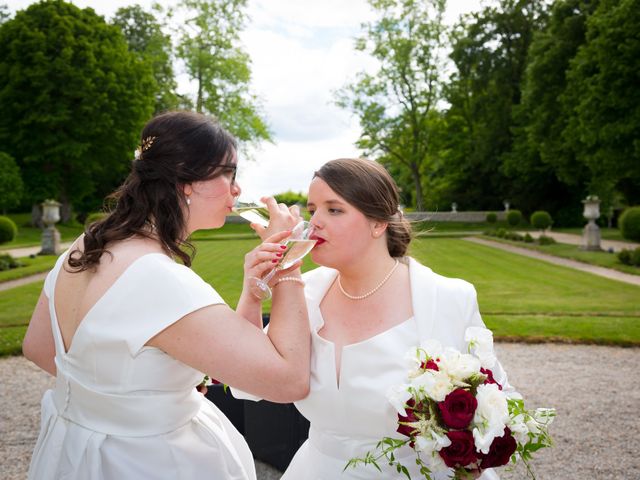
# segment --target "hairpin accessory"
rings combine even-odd
[[[153,143],[157,137],[153,136],[149,136],[142,140],[141,144],[136,148],[135,153],[135,159],[138,160],[142,157],[142,154],[146,151],[150,149],[153,144]]]

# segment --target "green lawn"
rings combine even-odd
[[[640,345],[640,288],[630,285],[461,240],[448,238],[438,239],[415,239],[411,248],[411,254],[438,273],[446,276],[463,278],[476,285],[481,311],[488,326],[493,329],[497,338],[537,341],[544,340],[624,345]],[[216,241],[197,241],[198,254],[193,269],[214,286],[230,305],[235,306],[240,292],[244,254],[258,243],[258,238],[239,238]],[[0,326],[13,326],[9,328],[0,328],[0,354],[19,353],[21,338],[42,286],[42,281],[32,284],[0,292]],[[313,268],[311,262],[307,260],[304,269]]]
[[[18,228],[18,232],[16,237],[13,241],[5,243],[0,246],[0,250],[41,245],[42,233],[41,229],[28,226],[30,218],[30,214],[12,214],[6,215],[15,222]],[[83,226],[75,222],[68,225],[56,224],[56,228],[60,233],[62,242],[71,241],[78,237],[83,231]]]
[[[22,257],[19,260],[24,266],[4,271],[0,271],[0,283],[5,281],[12,280],[28,276],[34,274],[49,271],[53,266],[57,258],[56,256],[37,256],[36,258]]]
[[[609,240],[628,241],[623,238],[621,233],[619,229],[615,228],[600,228],[601,238],[604,239]],[[560,233],[566,233],[578,235],[582,235],[583,231],[583,227],[577,227],[575,228],[554,228],[553,231]]]
[[[640,275],[640,268],[633,266],[622,264],[618,259],[616,254],[611,253],[604,251],[598,252],[584,251],[579,249],[577,245],[558,243],[550,245],[539,245],[532,243],[528,243],[503,239],[496,237],[485,236],[484,238],[488,240],[538,251],[544,253],[585,263],[612,269],[631,274]]]

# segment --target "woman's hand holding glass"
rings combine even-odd
[[[290,235],[292,231],[286,230],[277,233],[265,239],[265,241],[245,255],[243,289],[250,291],[254,286],[256,278],[260,279],[267,275],[281,261],[287,247],[281,242],[287,239]],[[287,275],[301,266],[301,260],[286,269],[280,270],[277,277],[272,280],[274,282],[281,276]]]
[[[264,197],[260,199],[264,203],[265,207],[261,207],[256,205],[252,208],[247,206],[249,203],[239,202],[235,210],[242,215],[245,219],[249,220],[251,228],[258,234],[263,241],[278,232],[292,229],[303,220],[300,214],[299,206],[295,205],[288,208],[285,204],[278,204],[273,197]],[[239,212],[250,210],[251,214],[246,215]],[[262,212],[266,209],[268,213],[268,219]]]

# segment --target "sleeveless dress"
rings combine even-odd
[[[296,453],[281,480],[406,480],[405,474],[399,474],[382,459],[378,463],[383,472],[370,465],[345,468],[349,459],[356,457],[362,458],[367,451],[371,451],[384,436],[401,439],[406,438],[396,432],[397,413],[386,398],[387,388],[403,383],[408,372],[404,356],[408,349],[419,344],[420,339],[435,338],[444,345],[465,350],[464,331],[471,325],[484,326],[478,312],[474,289],[468,282],[439,276],[412,259],[405,259],[409,266],[414,316],[395,326],[372,337],[343,347],[338,379],[336,373],[334,343],[317,334],[325,323],[319,306],[338,273],[334,270],[322,267],[304,274],[306,284],[305,291],[311,330],[312,346],[310,392],[306,398],[294,403],[300,413],[310,421],[309,437]],[[413,480],[424,478],[415,464],[415,453],[407,445],[394,454],[408,470]],[[503,369],[499,367],[494,370],[495,378],[510,390]],[[233,396],[253,400],[260,400],[256,397],[232,388]],[[481,480],[491,480],[499,478],[492,469],[483,471]],[[442,480],[447,476],[433,476],[438,480]]]
[[[252,455],[244,439],[220,410],[193,388],[204,378],[202,373],[178,361],[156,348],[144,346],[148,340],[189,313],[209,305],[225,303],[215,290],[188,268],[159,253],[145,254],[133,262],[94,305],[79,324],[68,350],[64,347],[55,312],[54,292],[57,275],[67,255],[62,254],[45,281],[44,290],[48,300],[55,346],[56,386],[44,394],[42,401],[41,428],[29,468],[29,479],[110,480],[137,479],[191,479],[202,478],[254,480],[256,476]]]

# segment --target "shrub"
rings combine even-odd
[[[550,227],[552,223],[552,219],[548,212],[544,211],[535,211],[531,216],[530,223],[536,228],[541,230],[545,230]]]
[[[626,239],[634,241],[640,241],[640,206],[633,207],[629,207],[624,211],[619,219],[618,224],[623,237]]]
[[[490,224],[495,224],[497,221],[497,214],[493,212],[491,212],[486,215],[486,222]]]
[[[527,232],[524,236],[524,242],[527,243],[533,243],[534,241],[533,237],[528,233]]]
[[[12,241],[17,234],[17,227],[15,223],[9,218],[4,216],[0,216],[0,244]]]
[[[7,270],[23,266],[21,263],[8,254],[0,255],[0,271]]]
[[[304,193],[300,192],[294,192],[290,190],[288,191],[274,195],[274,197],[278,203],[283,203],[289,206],[296,204],[304,206],[307,202],[307,197]]]
[[[539,246],[540,245],[548,245],[555,244],[556,242],[552,237],[544,236],[540,236],[538,239]]]
[[[508,232],[505,238],[515,241],[523,241],[524,237],[521,235],[515,232]]]
[[[518,210],[510,210],[507,214],[507,222],[511,227],[515,227],[516,226],[521,222],[522,218],[522,213]]]
[[[640,267],[640,247],[637,248],[631,252],[631,263],[632,265]]]
[[[487,230],[483,232],[483,235],[488,236],[493,236],[495,232],[494,230]]]
[[[106,217],[108,215],[105,213],[100,212],[96,213],[92,213],[88,215],[84,222],[85,226],[89,226],[89,225]]]
[[[618,260],[622,263],[626,265],[632,265],[632,252],[631,250],[623,249],[617,255]]]
[[[506,236],[507,232],[504,228],[500,228],[496,230],[495,235],[496,237],[503,238]]]

